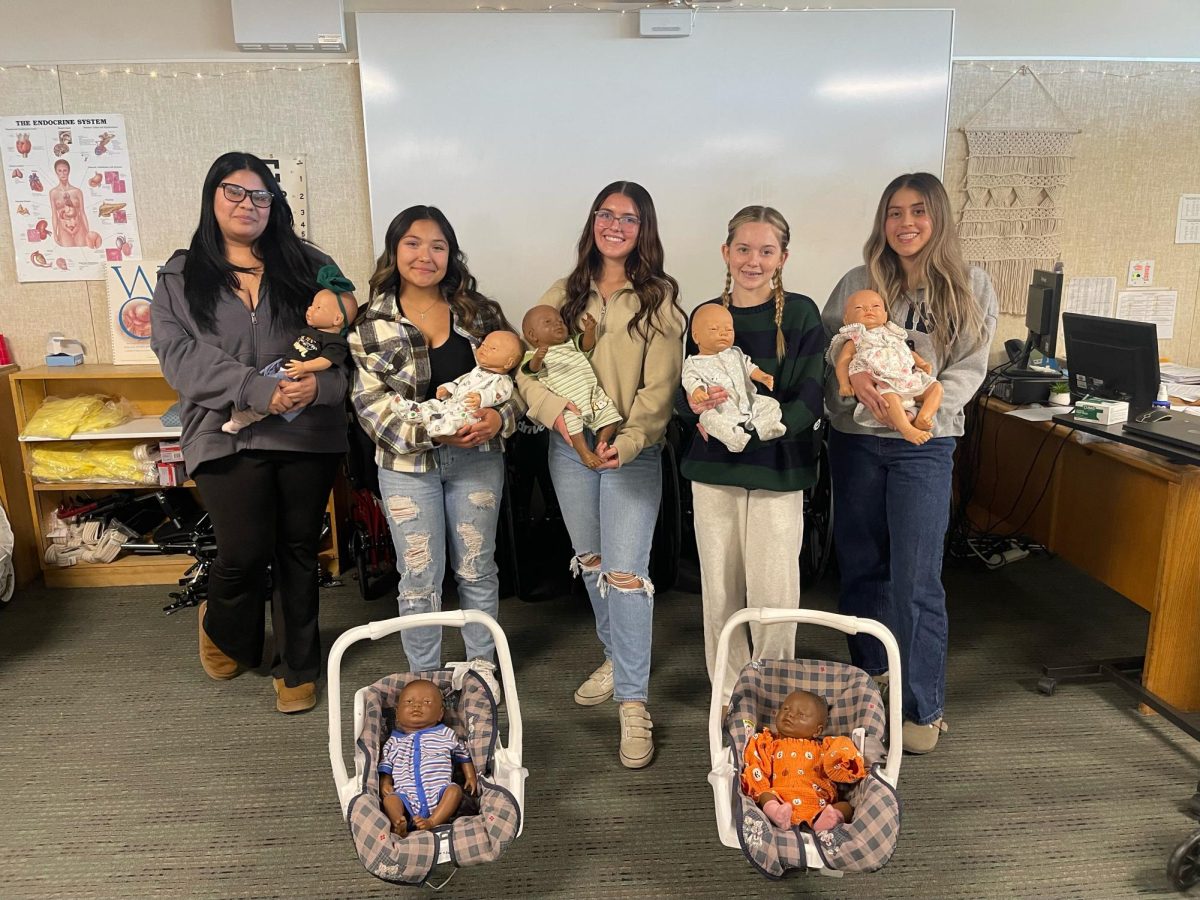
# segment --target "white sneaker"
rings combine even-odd
[[[613,696],[614,684],[613,665],[611,659],[606,659],[598,668],[593,671],[574,693],[574,699],[577,704],[585,706],[593,706],[604,702]]]
[[[465,664],[466,669],[475,673],[489,688],[498,708],[503,702],[503,697],[500,685],[496,675],[497,666],[489,661],[478,657]]]
[[[619,707],[619,716],[621,727],[621,737],[619,755],[621,763],[626,767],[636,769],[648,765],[653,758],[654,750],[652,735],[652,722],[643,702],[622,702]]]

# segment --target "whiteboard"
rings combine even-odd
[[[729,219],[744,205],[761,203],[778,207],[791,226],[791,254],[784,271],[785,286],[823,302],[841,274],[859,262],[881,191],[896,174],[913,171],[943,172],[952,54],[953,10],[842,10],[739,12],[705,10],[696,15],[690,38],[639,38],[636,14],[476,13],[358,13],[357,25],[373,236],[378,256],[387,225],[398,212],[414,203],[438,206],[449,217],[482,291],[498,300],[515,323],[554,280],[569,274],[592,199],[605,184],[622,179],[640,182],[654,197],[668,272],[679,280],[685,309],[720,293],[726,275],[719,251]]]

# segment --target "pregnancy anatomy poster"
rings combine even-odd
[[[123,117],[119,115],[69,116],[64,115],[0,117],[0,149],[19,282],[104,280],[106,264],[140,254],[129,154]]]
[[[138,364],[157,364],[158,360],[150,347],[151,329],[151,307],[159,270],[166,264],[166,260],[156,261],[128,259],[107,264],[106,285],[108,304],[108,321],[112,345],[112,361],[115,365]]]

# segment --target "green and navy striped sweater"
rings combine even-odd
[[[742,452],[732,453],[717,439],[705,440],[695,433],[680,469],[684,476],[694,482],[783,492],[807,489],[815,482],[818,445],[814,429],[823,414],[824,355],[828,343],[817,306],[809,297],[786,292],[782,322],[786,348],[782,361],[776,355],[775,298],[753,307],[730,307],[735,329],[735,345],[744,351],[760,369],[776,378],[773,392],[756,383],[757,391],[779,400],[787,433],[776,440],[761,442],[755,434]],[[698,417],[691,412],[681,388],[677,407],[686,422],[695,423]],[[686,351],[689,356],[698,352],[689,322]],[[721,303],[719,297],[707,303]]]

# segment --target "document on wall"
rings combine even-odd
[[[305,155],[277,156],[267,154],[259,156],[275,176],[285,196],[293,215],[294,229],[298,236],[304,239],[308,238],[309,221],[308,216],[308,191],[306,179]]]
[[[1179,244],[1194,243],[1200,243],[1200,194],[1182,194],[1180,198],[1178,210],[1175,243]]]
[[[106,263],[116,263],[140,253],[129,149],[122,115],[100,114],[87,116],[31,115],[0,118],[0,160],[3,164],[18,282],[104,280]]]
[[[1113,277],[1074,277],[1068,281],[1062,307],[1062,311],[1098,316],[1112,317],[1114,313],[1114,300],[1117,279]]]
[[[1172,339],[1177,299],[1177,291],[1133,290],[1117,293],[1116,318],[1152,323],[1157,326],[1157,336],[1159,340]]]

